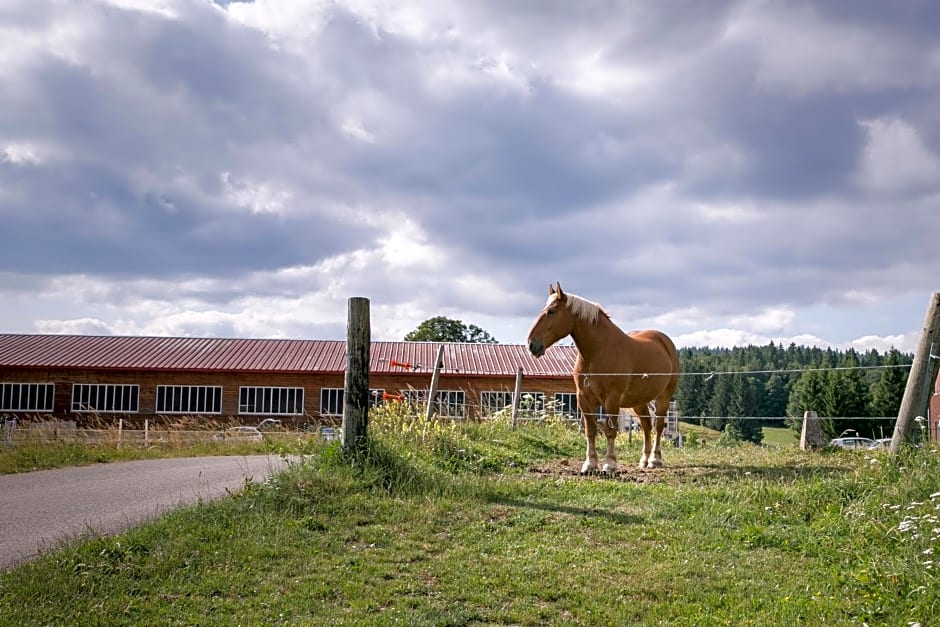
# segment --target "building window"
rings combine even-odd
[[[344,400],[344,389],[332,388],[322,388],[320,398],[320,414],[324,416],[340,416],[343,414]]]
[[[369,394],[369,407],[372,408],[382,405],[386,397],[385,389],[370,389]]]
[[[541,418],[544,416],[545,404],[545,395],[541,392],[521,392],[518,408],[518,418],[528,420]]]
[[[466,417],[466,410],[465,393],[461,390],[441,390],[437,392],[435,404],[433,410],[438,416],[445,417]],[[407,389],[409,390],[402,390],[402,395],[405,400],[417,406],[426,405],[428,394],[428,390]]]
[[[579,414],[579,410],[577,404],[577,395],[574,393],[554,393],[554,411],[559,414],[564,418],[570,420],[578,420]]]
[[[0,388],[0,411],[21,411],[52,412],[54,403],[54,384],[36,383],[1,383]]]
[[[465,393],[461,390],[445,390],[437,393],[437,403],[436,412],[441,416],[466,418],[466,410]]]
[[[320,414],[324,416],[342,416],[344,407],[344,389],[336,388],[322,388],[320,402]],[[369,409],[379,406],[384,402],[385,394],[385,389],[369,389]]]
[[[504,391],[483,391],[481,394],[481,416],[487,417],[491,416],[500,411],[507,408],[511,408],[512,404],[512,392]]]
[[[118,412],[137,413],[139,409],[139,385],[103,384],[73,384],[71,408],[73,412],[90,412],[113,413]]]
[[[161,414],[185,413],[204,414],[222,414],[222,386],[216,386],[158,385],[156,389],[156,413]]]
[[[303,414],[304,388],[267,387],[243,386],[239,390],[239,414],[287,415],[298,415]]]

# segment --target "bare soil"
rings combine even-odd
[[[597,472],[584,475],[580,472],[584,460],[579,458],[569,458],[552,461],[530,468],[530,472],[536,475],[547,478],[573,478],[589,480],[601,479],[637,483],[660,483],[665,482],[672,483],[693,482],[708,475],[715,469],[705,466],[673,466],[667,465],[661,468],[649,469],[640,469],[635,461],[621,461],[618,469],[612,473]]]

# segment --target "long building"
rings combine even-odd
[[[170,422],[183,416],[245,422],[273,416],[290,424],[336,422],[343,412],[346,347],[345,341],[0,334],[0,413],[12,418],[49,417],[85,423],[121,418],[132,423],[146,419]],[[523,345],[460,343],[444,343],[436,404],[437,414],[459,418],[485,417],[511,404],[517,373],[522,372],[521,389],[527,404],[536,408],[547,407],[573,417],[577,415],[572,372],[578,349],[570,345],[553,346],[542,358],[534,359]],[[370,348],[370,395],[375,404],[399,399],[425,405],[440,342],[372,342]]]

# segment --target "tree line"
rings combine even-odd
[[[851,430],[865,437],[890,437],[902,399],[913,355],[891,349],[882,354],[875,350],[863,352],[791,345],[786,348],[772,342],[767,345],[729,348],[684,348],[679,350],[681,376],[675,397],[682,419],[722,431],[729,425],[744,439],[760,443],[762,426],[790,426],[799,430],[805,410],[814,410],[823,419],[823,428],[832,438]]]

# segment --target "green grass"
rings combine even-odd
[[[790,625],[929,624],[940,611],[940,593],[932,553],[940,541],[940,453],[925,448],[896,457],[850,451],[802,452],[795,448],[702,445],[664,451],[668,468],[658,471],[627,470],[617,478],[581,477],[570,470],[582,455],[583,441],[575,429],[561,424],[526,424],[513,431],[503,422],[432,425],[400,415],[375,415],[370,426],[374,438],[369,453],[351,459],[335,444],[317,444],[316,454],[263,484],[249,485],[231,498],[180,510],[120,536],[72,544],[0,576],[0,625],[255,624],[319,625],[406,624],[457,625],[498,624]],[[639,451],[620,442],[621,465],[633,464]]]
[[[762,443],[767,445],[778,446],[794,446],[799,445],[800,438],[793,429],[786,427],[763,427],[762,431],[763,435]]]
[[[155,442],[148,446],[134,445],[121,445],[112,440],[89,444],[81,441],[58,441],[47,444],[18,444],[12,447],[6,447],[0,444],[0,474],[7,474],[65,467],[133,460],[179,457],[221,455],[276,454],[300,454],[308,452],[317,446],[312,437],[289,434],[267,433],[263,442],[237,441],[218,442],[210,440],[188,443],[165,443]]]

